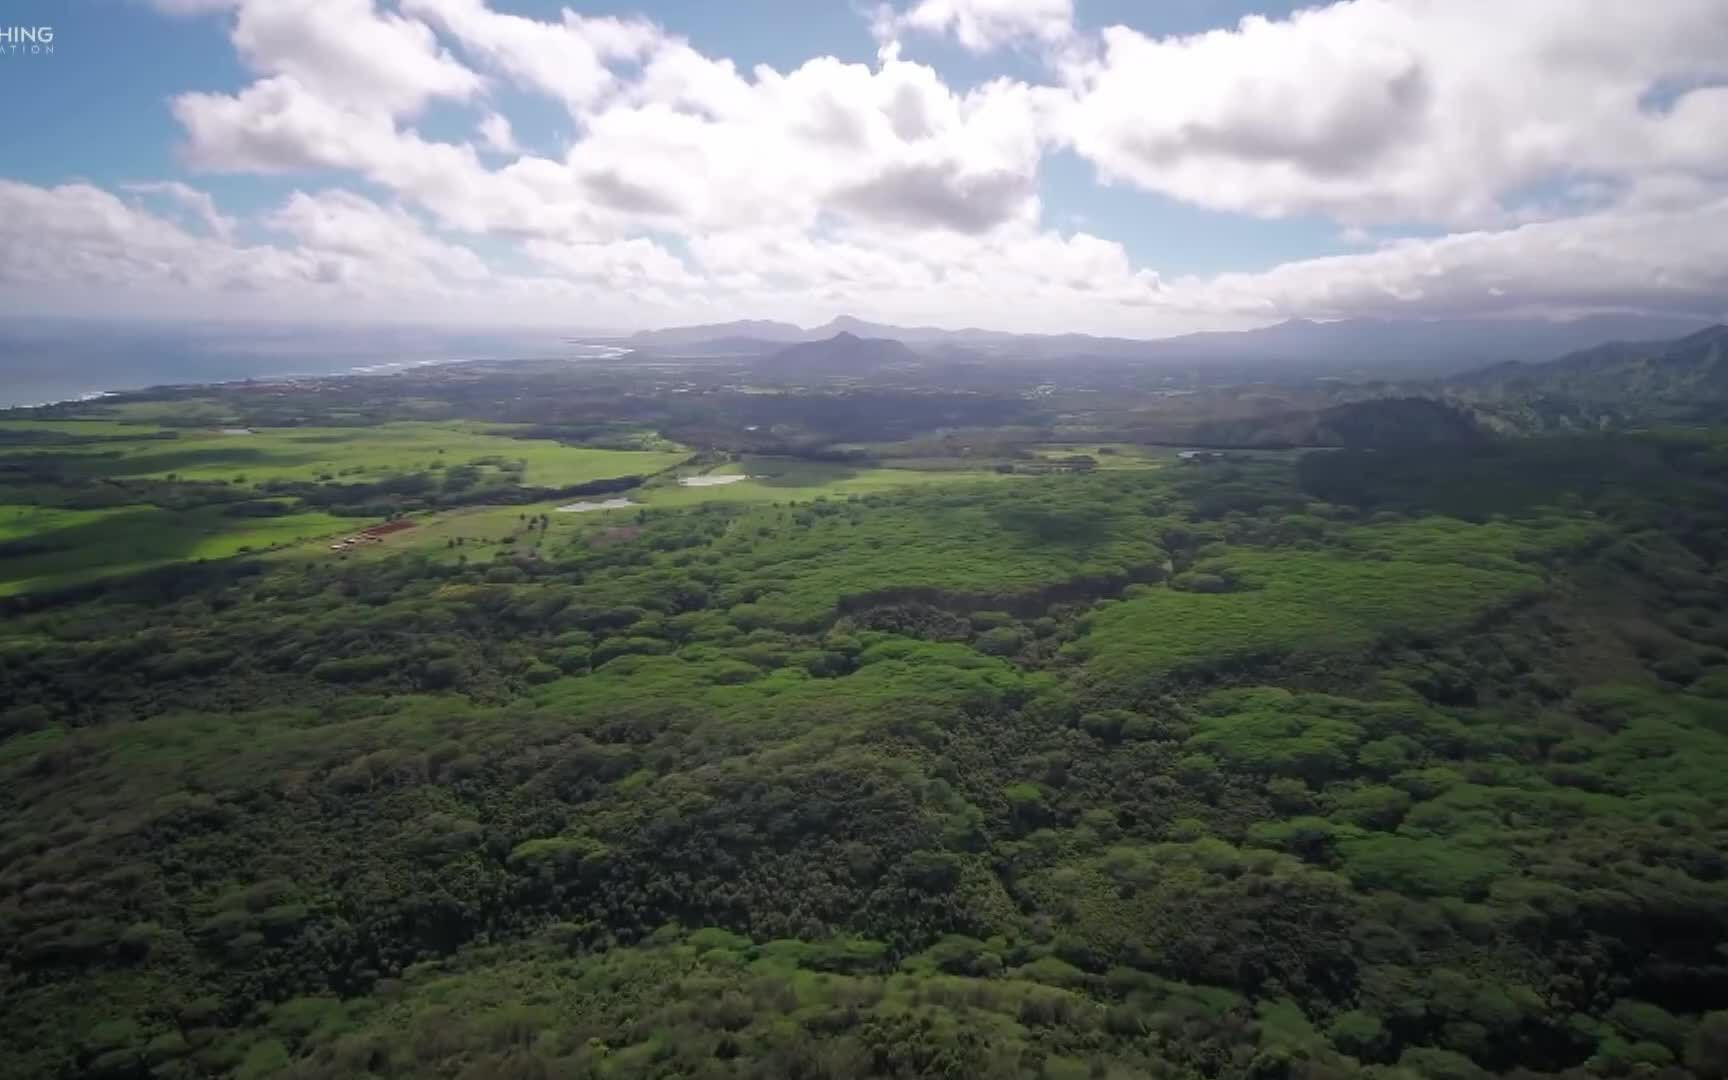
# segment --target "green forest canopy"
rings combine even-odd
[[[15,610],[0,630],[0,994],[0,1074],[12,1076],[1239,1077],[1728,1076],[1728,569],[1722,561],[1728,461],[1722,440],[1644,436],[1603,455],[1593,440],[1432,454],[1388,452],[1040,477],[857,497],[643,510],[616,543],[533,530],[489,556],[213,563],[161,570],[91,596]],[[1484,479],[1511,466],[1521,479],[1517,506]]]

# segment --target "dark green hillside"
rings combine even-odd
[[[1579,430],[1621,425],[1719,420],[1728,408],[1728,326],[1717,326],[1674,341],[1608,344],[1541,363],[1507,363],[1454,377],[1443,383],[1446,395],[1482,407],[1503,426],[1520,431]]]
[[[787,346],[759,359],[754,365],[757,370],[796,381],[803,377],[869,374],[894,366],[917,365],[919,355],[898,340],[860,337],[844,330],[831,338]]]
[[[1187,434],[1188,441],[1200,446],[1237,447],[1419,447],[1446,446],[1483,441],[1488,435],[1471,411],[1451,403],[1420,397],[1391,397],[1349,402],[1321,409],[1206,422],[1194,426]]]

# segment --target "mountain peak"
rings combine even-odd
[[[843,330],[827,338],[789,346],[760,361],[771,367],[809,372],[839,372],[850,373],[878,369],[885,366],[918,361],[917,354],[900,341],[877,337],[865,337]]]

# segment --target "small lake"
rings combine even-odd
[[[701,487],[722,486],[750,479],[751,477],[741,474],[729,474],[727,475],[709,475],[680,478],[678,482],[680,486],[691,487]]]
[[[618,509],[639,505],[630,499],[622,497],[618,497],[599,501],[580,501],[556,508],[558,512],[571,513],[582,513]]]

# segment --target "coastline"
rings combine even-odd
[[[120,386],[72,393],[50,399],[9,404],[0,401],[0,415],[19,410],[32,410],[77,404],[130,394],[145,393],[166,388],[219,387],[239,384],[360,377],[378,377],[404,373],[422,368],[481,363],[502,363],[516,360],[563,359],[572,362],[617,360],[636,352],[634,348],[584,342],[566,342],[564,347],[571,352],[562,357],[512,356],[481,356],[439,357],[411,360],[392,360],[355,364],[342,369],[323,372],[301,370],[267,372],[232,378],[177,381],[159,381],[131,387]]]
[[[178,382],[157,382],[135,387],[121,387],[79,393],[55,399],[30,403],[0,404],[0,414],[14,411],[39,409],[76,404],[170,388],[219,387],[250,383],[262,383],[364,377],[378,377],[403,373],[418,368],[498,361],[488,358],[464,357],[460,358],[399,361],[357,365],[341,370],[321,373],[304,371],[263,373],[239,378]]]

